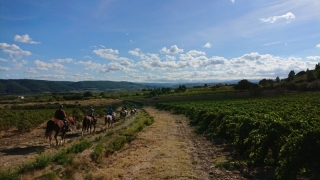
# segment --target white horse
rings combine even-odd
[[[108,129],[111,125],[112,128],[114,128],[114,124],[116,116],[116,113],[114,112],[113,111],[112,115],[106,115],[105,118],[105,127],[107,124]]]

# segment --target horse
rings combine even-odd
[[[128,114],[127,110],[123,110],[121,111],[120,112],[120,118],[123,117],[125,119]]]
[[[106,115],[105,118],[105,127],[107,124],[108,129],[110,125],[113,129],[114,127],[114,125],[116,114],[117,113],[113,112],[112,115]],[[114,116],[114,120],[113,118]]]
[[[85,116],[82,123],[82,137],[85,130],[91,134],[91,128],[93,124],[94,127],[93,132],[95,132],[96,125],[97,121],[97,117],[95,116],[93,117],[89,116]]]
[[[135,115],[137,111],[136,109],[131,109],[130,114],[131,115]]]
[[[65,126],[64,122],[60,121],[62,120],[56,119],[55,118],[47,121],[47,123],[45,135],[46,139],[50,138],[49,139],[50,145],[51,146],[52,135],[52,131],[55,131],[55,133],[54,137],[56,141],[56,146],[58,146],[58,141],[57,137],[60,132],[62,133],[61,135],[61,139],[60,144],[65,143],[65,138],[66,132],[69,130]],[[74,125],[74,118],[71,116],[70,116],[66,119],[68,122],[70,128],[70,125]]]

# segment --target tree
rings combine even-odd
[[[319,63],[315,65],[315,69],[316,71],[320,69],[320,63]]]
[[[296,74],[298,76],[306,74],[306,72],[305,71],[301,71]]]
[[[259,85],[264,86],[262,87],[267,87],[269,83],[267,79],[263,78],[265,79],[263,79],[259,81]]]
[[[316,78],[319,79],[320,79],[320,69],[316,71]]]
[[[179,86],[176,90],[175,88],[175,92],[185,92],[187,88],[186,87],[185,85],[179,85]]]
[[[88,92],[85,92],[83,96],[86,97],[92,97],[93,95],[90,91],[86,91]]]
[[[280,79],[278,75],[276,78],[276,82],[279,83],[280,81]]]
[[[315,80],[315,77],[313,71],[308,71],[307,74],[307,81],[310,82]]]
[[[250,82],[246,79],[244,79],[240,81],[239,80],[238,84],[237,84],[233,87],[238,90],[247,90],[254,86],[255,85],[257,84],[255,84]]]
[[[291,70],[288,75],[288,81],[290,81],[294,79],[295,74],[294,70]]]

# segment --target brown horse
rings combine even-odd
[[[97,117],[95,115],[94,118],[90,116],[85,116],[83,120],[82,127],[82,137],[84,133],[84,131],[85,131],[89,132],[91,135],[92,124],[94,127],[93,132],[95,132],[96,125],[97,121]]]
[[[58,119],[49,119],[47,123],[45,135],[47,140],[49,137],[50,147],[51,145],[52,135],[52,131],[55,131],[55,133],[54,137],[56,141],[56,146],[58,145],[58,141],[57,137],[60,132],[62,133],[61,136],[61,140],[60,144],[65,143],[65,136],[68,129],[62,121]],[[70,128],[70,125],[74,125],[74,118],[71,116],[70,116],[66,119],[68,122]]]
[[[113,112],[112,115],[106,115],[105,118],[105,127],[107,124],[108,129],[110,125],[113,129],[114,125],[116,114],[117,113]]]

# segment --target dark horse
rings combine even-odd
[[[94,127],[93,132],[95,132],[96,125],[97,121],[97,117],[95,115],[94,118],[90,116],[85,116],[82,123],[82,136],[83,136],[84,131],[90,132],[91,135],[91,128],[93,124]]]
[[[130,114],[131,115],[135,115],[137,111],[136,109],[131,109]]]
[[[57,119],[52,119],[48,120],[45,133],[46,139],[49,138],[50,145],[51,145],[52,135],[52,131],[55,131],[55,133],[54,137],[56,141],[56,145],[58,145],[58,141],[57,137],[60,132],[62,133],[61,136],[61,144],[64,143],[65,143],[65,136],[68,129],[61,120]],[[70,116],[66,119],[68,122],[69,126],[72,125],[74,125],[74,118],[71,116]]]
[[[125,119],[128,114],[127,110],[123,110],[121,111],[120,112],[120,118],[123,117]]]
[[[113,112],[112,115],[106,115],[105,118],[105,127],[107,124],[107,127],[111,126],[113,129],[114,125],[116,114],[117,113]]]

